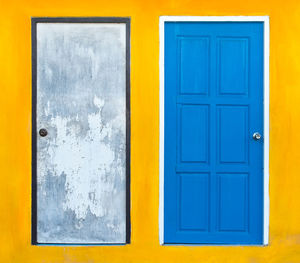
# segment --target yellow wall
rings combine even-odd
[[[300,0],[243,0],[151,0],[145,1],[139,0],[0,0],[0,124],[0,262],[10,263],[61,262],[107,262],[111,263],[144,262],[235,262],[300,262],[300,98]],[[160,15],[269,15],[271,28],[270,73],[270,245],[266,247],[214,247],[210,246],[192,247],[159,246],[158,231],[159,176],[158,172],[159,104],[159,38],[158,23]],[[126,246],[94,247],[60,247],[30,246],[31,212],[31,64],[30,16],[131,16],[132,41],[131,50],[131,80],[132,134],[131,191],[132,243]]]

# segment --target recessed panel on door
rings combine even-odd
[[[249,60],[249,38],[237,37],[217,37],[218,66],[217,72],[218,86],[218,91],[219,95],[248,95],[248,90]]]
[[[208,106],[190,105],[181,105],[178,110],[180,115],[179,120],[179,144],[180,150],[179,163],[184,163],[188,162],[197,163],[207,163],[209,159],[208,151],[209,141],[209,110]]]
[[[179,39],[179,45],[180,45],[178,53],[179,53],[180,65],[179,63],[180,73],[180,94],[195,94],[206,95],[208,91],[209,75],[209,70],[208,66],[209,60],[209,38],[205,37],[183,37]]]
[[[129,167],[129,70],[129,20],[120,18],[90,19],[79,18],[75,19],[38,19],[33,19],[33,216],[33,243],[42,244],[94,244],[125,243],[129,240],[128,191]]]

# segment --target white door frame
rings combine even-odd
[[[264,26],[264,200],[263,209],[264,207],[263,216],[264,214],[263,223],[263,245],[267,245],[269,241],[269,40],[269,16],[161,16],[159,22],[159,76],[160,80],[159,89],[160,102],[159,117],[160,117],[159,124],[159,189],[159,236],[160,244],[164,244],[164,32],[165,34],[164,28],[165,22],[211,22],[263,22]]]

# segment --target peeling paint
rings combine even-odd
[[[48,132],[48,137],[38,137],[37,169],[38,191],[37,195],[38,207],[37,240],[41,243],[125,243],[126,235],[126,183],[125,179],[126,157],[126,125],[125,106],[126,98],[125,87],[125,25],[119,24],[60,24],[42,23],[37,25],[37,63],[38,67],[37,76],[37,129],[46,128]]]

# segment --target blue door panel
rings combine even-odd
[[[249,142],[248,137],[248,106],[244,105],[217,105],[217,147],[218,145],[217,151],[218,157],[217,156],[218,164],[239,163],[248,163],[248,146]]]
[[[164,201],[164,242],[172,244],[261,244],[263,236],[263,140],[256,141],[251,137],[255,131],[263,135],[263,24],[258,22],[165,22],[165,128]]]
[[[241,37],[217,37],[218,66],[219,66],[217,73],[218,85],[218,95],[248,95],[248,56],[249,52],[248,45],[249,39]]]
[[[248,230],[248,190],[248,174],[241,173],[231,174],[226,174],[217,174],[218,184],[218,190],[217,194],[219,203],[218,204],[218,208],[217,210],[219,214],[218,217],[219,220],[218,225],[218,231],[237,231],[244,232]]]
[[[180,115],[178,120],[179,128],[180,128],[178,137],[180,141],[180,152],[180,160],[177,162],[191,162],[208,163],[208,110],[209,112],[208,106],[204,105],[181,105],[177,108],[180,110]]]
[[[208,88],[209,76],[208,72],[209,72],[208,64],[209,60],[209,56],[208,52],[209,48],[209,39],[205,37],[200,38],[194,37],[189,37],[185,38],[179,38],[180,62],[180,94],[207,94]]]
[[[209,212],[208,208],[209,192],[209,174],[199,173],[189,173],[185,174],[179,174],[179,193],[180,191],[179,200],[179,213],[180,211],[179,225],[180,231],[208,231],[208,220]]]

